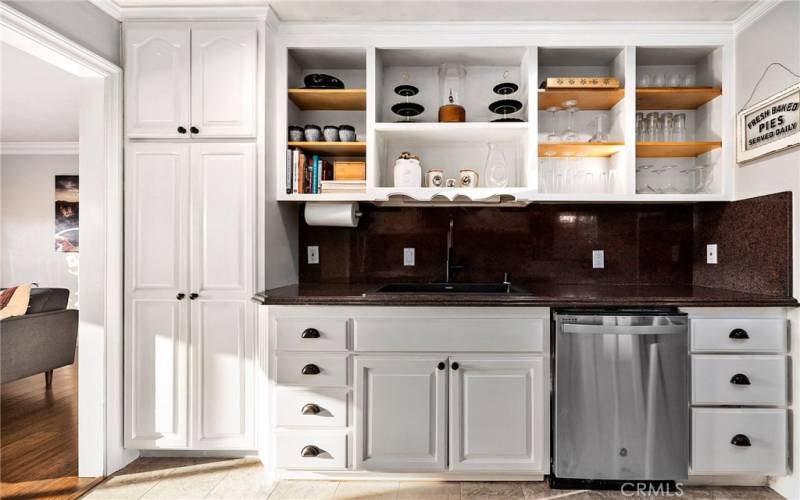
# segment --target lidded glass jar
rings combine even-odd
[[[465,88],[466,70],[464,65],[459,63],[445,63],[440,66],[438,71],[439,79],[440,102],[439,115],[439,122],[465,122],[465,110],[463,103]]]

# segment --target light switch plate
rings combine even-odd
[[[707,264],[717,264],[718,260],[717,245],[715,244],[708,244],[706,247]]]
[[[403,248],[403,266],[415,266],[415,248]]]
[[[319,246],[307,246],[307,264],[319,264]]]
[[[604,250],[592,250],[592,264],[594,269],[600,269],[604,268]]]

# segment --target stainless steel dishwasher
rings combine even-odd
[[[689,449],[687,316],[672,309],[650,310],[563,310],[555,313],[555,392],[553,412],[553,473],[550,479],[553,487],[617,487],[626,482],[665,482],[685,480],[688,475]]]

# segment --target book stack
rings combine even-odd
[[[321,184],[321,193],[366,193],[366,180],[323,180]]]
[[[333,167],[331,163],[321,158],[317,155],[312,155],[306,154],[301,148],[288,148],[286,154],[286,194],[318,194],[322,192],[322,181],[329,181],[333,179]]]

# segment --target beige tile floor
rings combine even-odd
[[[636,498],[619,493],[577,490],[552,490],[543,482],[410,482],[384,481],[284,481],[272,482],[265,479],[261,463],[257,459],[142,458],[134,462],[91,491],[84,499],[165,499],[266,500],[412,500],[492,500],[563,499],[572,500],[622,498]],[[713,500],[756,500],[781,499],[780,495],[765,487],[687,487],[682,498]]]

